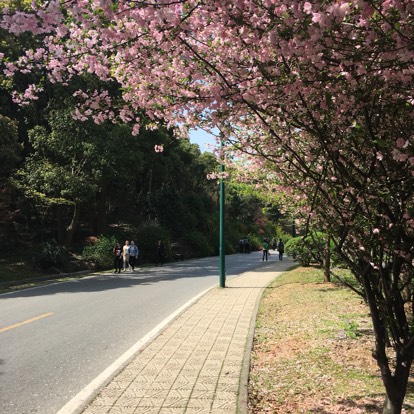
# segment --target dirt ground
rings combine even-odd
[[[322,271],[311,268],[298,268],[279,277],[274,284],[267,289],[262,299],[257,320],[251,363],[249,387],[249,413],[300,414],[304,413],[343,414],[381,413],[384,399],[384,391],[377,365],[371,354],[373,346],[373,334],[367,307],[359,296],[349,290],[332,283],[323,283]],[[414,414],[414,396],[412,383],[405,402],[403,414]]]

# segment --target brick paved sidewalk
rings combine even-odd
[[[246,412],[246,397],[247,375],[253,331],[258,303],[264,288],[279,274],[293,266],[293,262],[288,259],[283,261],[267,262],[253,271],[247,272],[228,281],[225,289],[215,288],[209,291],[174,320],[153,341],[134,357],[131,361],[97,396],[83,412],[83,414],[189,414],[201,413],[224,414]]]

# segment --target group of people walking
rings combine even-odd
[[[276,244],[276,240],[272,238],[272,243],[271,243],[273,250],[277,250],[279,254],[279,260],[283,260],[284,248],[284,244],[281,238],[279,241],[280,242]],[[262,261],[268,261],[268,260],[270,245],[269,239],[265,238],[263,241],[262,246]]]
[[[138,247],[132,239],[131,242],[127,240],[122,248],[119,242],[117,242],[113,250],[114,256],[114,263],[115,273],[121,273],[121,268],[125,273],[128,269],[131,273],[135,271],[135,266],[139,253]]]
[[[114,261],[114,273],[121,273],[121,270],[126,271],[134,272],[139,253],[138,247],[132,239],[130,243],[127,239],[122,247],[118,241],[113,249]],[[157,259],[156,265],[162,266],[164,262],[165,258],[165,250],[164,245],[162,239],[157,241],[155,252]]]
[[[121,270],[126,271],[134,272],[137,259],[138,259],[139,251],[138,247],[132,239],[129,243],[127,239],[123,247],[118,241],[113,249],[114,261],[114,273],[121,273]],[[270,245],[269,239],[265,238],[263,241],[261,248],[263,254],[262,257],[262,261],[268,261],[269,251],[271,245],[274,251],[277,248],[279,255],[279,260],[283,260],[284,246],[282,239],[277,243],[275,239],[273,239]],[[156,265],[159,266],[163,266],[165,258],[165,250],[162,238],[157,241],[155,252],[157,260]],[[240,238],[239,245],[241,253],[250,253],[250,244],[248,238]]]
[[[247,237],[241,237],[239,241],[239,247],[240,253],[244,253],[247,254],[251,252],[250,243]]]
[[[275,252],[277,248],[279,255],[279,260],[283,260],[284,248],[284,243],[281,237],[278,243],[274,237],[270,242],[268,238],[264,238],[261,246],[262,256],[262,261],[268,261],[269,251],[271,247]],[[239,249],[240,253],[251,253],[251,246],[249,241],[247,237],[241,237],[239,240]]]

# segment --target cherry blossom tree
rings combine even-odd
[[[382,376],[386,393],[383,414],[401,413],[414,353],[412,292],[414,231],[414,156],[413,143],[414,3],[410,0],[312,0],[308,1],[288,0],[118,0],[51,0],[35,2],[33,12],[3,11],[2,26],[17,36],[28,30],[43,39],[43,45],[16,60],[1,54],[5,75],[12,77],[17,72],[47,72],[49,82],[66,83],[79,74],[91,73],[105,83],[119,87],[120,95],[116,99],[105,90],[83,90],[76,93],[79,104],[75,114],[78,119],[92,118],[98,123],[109,120],[132,124],[136,134],[142,125],[151,126],[160,122],[179,127],[183,134],[191,127],[218,128],[228,156],[246,154],[245,168],[267,173],[295,199],[300,199],[308,218],[329,230],[339,253],[355,275],[358,291],[368,303],[375,333],[375,356]],[[42,84],[33,84],[26,91],[14,94],[15,101],[25,104],[42,92]]]

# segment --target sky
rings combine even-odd
[[[190,133],[190,142],[199,145],[201,153],[202,152],[212,152],[212,148],[209,148],[205,145],[210,144],[214,145],[215,147],[216,143],[213,135],[207,133],[200,129],[197,130],[191,130]]]

